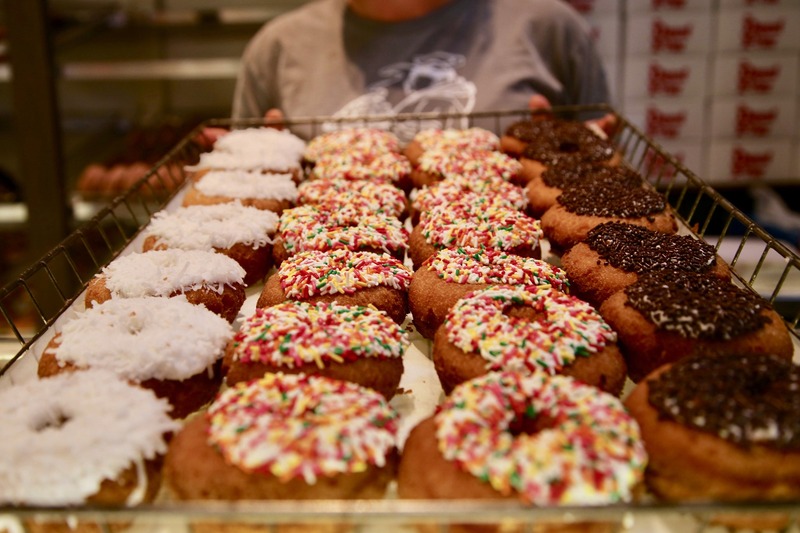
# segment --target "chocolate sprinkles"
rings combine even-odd
[[[542,128],[541,134],[530,140],[523,153],[523,157],[539,161],[546,165],[556,164],[560,161],[585,162],[600,162],[610,160],[614,154],[614,147],[610,142],[601,138],[582,123],[573,121],[558,122],[549,132],[546,128]]]
[[[637,186],[633,187],[626,183],[600,176],[589,176],[579,185],[566,189],[557,198],[557,202],[563,206],[568,212],[583,216],[593,216],[615,218],[638,218],[650,216],[663,212],[666,208],[666,202],[660,193],[654,190]]]
[[[738,446],[747,447],[756,444],[780,450],[800,450],[800,368],[787,360],[774,356],[752,354],[720,356],[695,356],[679,361],[655,379],[648,381],[648,400],[661,417],[719,437]]]

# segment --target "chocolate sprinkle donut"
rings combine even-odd
[[[629,168],[620,166],[614,167],[605,166],[597,163],[585,162],[560,161],[550,166],[542,173],[542,181],[548,186],[560,189],[565,189],[580,185],[588,179],[601,179],[621,182],[630,188],[641,187],[644,181],[641,175]]]
[[[677,270],[693,272],[706,272],[716,265],[716,253],[713,246],[690,236],[679,236],[652,231],[640,226],[616,222],[606,222],[590,230],[585,243],[600,256],[605,263],[627,272],[639,273],[657,270]]]
[[[731,443],[744,447],[756,444],[780,450],[800,450],[800,368],[779,357],[752,354],[725,356],[696,356],[681,360],[649,382],[648,400],[663,419],[668,419],[701,431],[714,434]]]
[[[558,122],[551,132],[544,131],[545,134],[538,137],[526,147],[523,153],[523,157],[538,161],[548,166],[564,160],[576,162],[601,162],[610,160],[614,154],[614,146],[606,140],[602,139],[582,123],[570,121]]]
[[[544,137],[552,137],[557,121],[554,117],[543,116],[534,120],[523,120],[513,123],[506,129],[505,134],[507,135],[528,143],[536,141]]]
[[[627,296],[627,303],[655,324],[658,329],[674,332],[686,338],[717,340],[729,340],[737,336],[759,329],[770,320],[761,313],[766,309],[770,309],[768,302],[752,292],[738,287],[729,282],[713,276],[689,272],[665,271],[655,271],[641,274],[636,282],[624,289]]]
[[[639,218],[658,214],[666,209],[666,203],[661,194],[654,190],[636,186],[632,187],[625,183],[599,176],[589,176],[579,185],[566,189],[557,198],[557,202],[563,206],[568,212],[583,216],[592,216],[618,218]]]

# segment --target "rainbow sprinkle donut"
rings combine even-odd
[[[553,375],[580,357],[600,352],[605,346],[616,342],[616,334],[591,305],[575,297],[550,288],[517,286],[495,286],[475,292],[460,300],[451,310],[445,323],[448,341],[465,352],[478,354],[485,359],[487,368],[491,370],[504,369],[529,372],[541,370]],[[538,318],[533,320],[510,317],[506,312],[517,306],[530,307]]]
[[[301,252],[284,261],[278,272],[282,288],[289,299],[304,299],[318,295],[352,294],[357,290],[384,285],[402,291],[407,291],[413,273],[403,263],[387,254],[380,255],[369,252],[357,252],[341,249],[328,252],[314,251]]]
[[[497,151],[491,150],[455,150],[438,147],[427,151],[420,156],[417,168],[422,171],[444,179],[455,176],[461,176],[471,179],[480,179],[492,176],[496,176],[508,181],[516,180],[522,169],[521,163],[517,160]]]
[[[474,179],[461,176],[451,176],[435,184],[418,190],[412,201],[412,206],[414,213],[418,214],[430,212],[439,205],[449,205],[458,200],[466,193],[472,193],[485,196],[487,201],[507,206],[514,209],[521,210],[527,206],[528,200],[524,190],[497,176],[489,176]]]
[[[208,444],[217,447],[228,463],[248,473],[261,473],[272,476],[283,482],[299,477],[311,486],[321,477],[332,477],[340,474],[364,472],[371,467],[383,467],[395,447],[398,416],[379,394],[351,383],[315,376],[277,374],[265,374],[261,379],[246,383],[241,383],[223,392],[208,409],[207,418],[210,423]]]
[[[378,214],[400,217],[406,210],[406,198],[404,193],[399,189],[387,183],[378,183],[370,181],[355,181],[344,179],[317,179],[302,183],[298,188],[298,204],[305,205],[322,205],[324,210],[336,210],[343,206],[352,206]]]
[[[341,153],[327,154],[318,158],[311,174],[312,179],[342,179],[358,181],[371,181],[383,183],[399,184],[407,180],[411,170],[411,165],[407,158],[401,154],[394,152],[389,152],[378,154],[348,151]]]
[[[308,250],[330,250],[344,248],[354,250],[384,251],[393,255],[402,255],[407,247],[408,232],[398,218],[366,212],[350,206],[334,211],[323,210],[313,206],[302,206],[285,211],[281,216],[278,231],[287,255]]]
[[[348,152],[356,152],[372,154],[400,151],[400,142],[396,135],[388,131],[373,128],[355,127],[324,133],[313,138],[307,145],[303,157],[308,162],[315,162],[324,155]]]
[[[577,504],[594,505],[631,501],[633,487],[642,481],[647,458],[637,424],[626,412],[617,398],[565,376],[549,376],[541,372],[526,376],[511,372],[491,373],[459,385],[445,401],[434,418],[438,448],[445,460],[455,462],[459,468],[488,483],[503,495],[517,494],[524,502],[540,506]],[[547,427],[531,434],[514,434],[510,429],[513,424],[532,425],[538,420],[547,422]]]
[[[426,267],[437,274],[440,279],[448,283],[469,284],[481,283],[536,286],[547,285],[565,293],[570,286],[565,271],[542,260],[522,257],[499,250],[474,248],[441,249],[425,263]]]
[[[465,129],[446,129],[430,128],[421,131],[414,136],[413,141],[419,144],[424,151],[439,149],[452,151],[475,150],[499,150],[499,137],[492,132],[482,128],[473,127]]]

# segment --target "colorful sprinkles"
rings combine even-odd
[[[465,129],[450,129],[430,128],[421,131],[414,136],[413,141],[419,143],[423,150],[441,149],[453,151],[472,150],[499,150],[499,138],[492,132],[482,128],[473,127]]]
[[[343,179],[318,179],[304,182],[298,188],[298,204],[324,205],[324,209],[335,210],[343,206],[352,206],[379,214],[384,214],[398,217],[406,211],[406,197],[402,190],[388,183],[379,183],[368,181],[355,181]]]
[[[384,286],[403,291],[408,290],[412,274],[411,270],[397,259],[387,254],[381,255],[369,252],[361,252],[342,249],[328,252],[316,251],[299,252],[281,263],[278,273],[282,289],[289,299],[304,299],[318,295],[352,294],[358,290],[371,287]]]
[[[410,175],[412,169],[409,161],[404,155],[393,152],[388,152],[380,154],[375,154],[367,152],[349,152],[327,154],[318,158],[311,174],[312,179],[342,179],[358,181],[366,180],[383,183],[396,183]]]
[[[460,176],[470,179],[482,179],[493,176],[502,178],[506,181],[516,179],[522,169],[521,162],[499,151],[487,150],[453,150],[449,148],[438,147],[426,151],[419,157],[418,168],[424,172],[440,176],[444,178]]]
[[[390,132],[376,128],[360,127],[354,127],[324,133],[315,137],[307,144],[304,157],[307,161],[314,162],[324,155],[348,152],[354,153],[358,152],[372,154],[400,151],[400,142],[396,135]]]
[[[529,373],[541,370],[553,375],[580,357],[587,357],[602,350],[606,345],[616,342],[616,334],[591,305],[577,298],[549,288],[518,286],[494,286],[473,292],[460,300],[449,312],[445,324],[448,340],[463,351],[478,354],[485,359],[488,370],[513,370]],[[535,318],[525,318],[509,315],[510,310],[520,307],[529,308]]]
[[[439,278],[447,282],[463,284],[475,283],[540,286],[546,285],[563,292],[568,291],[569,283],[566,273],[561,269],[542,260],[522,257],[499,250],[472,248],[441,249],[423,265],[437,274]]]
[[[528,200],[522,188],[512,184],[497,176],[488,176],[481,178],[471,178],[460,176],[451,176],[430,186],[418,190],[412,202],[414,210],[420,213],[429,212],[439,205],[445,204],[449,205],[461,199],[465,193],[474,193],[484,195],[490,202],[507,206],[514,209],[521,210],[527,206]]]
[[[332,362],[339,363],[350,362],[367,357],[381,359],[401,357],[408,344],[406,333],[384,313],[371,306],[343,306],[335,302],[312,304],[305,302],[287,301],[269,308],[257,308],[254,314],[246,318],[234,338],[234,358],[244,363],[256,362],[278,366],[293,368],[312,363],[321,368]]]
[[[497,205],[487,198],[474,193],[466,193],[458,202],[438,205],[424,216],[420,223],[423,236],[427,242],[439,248],[468,247],[482,247],[509,250],[524,246],[532,249],[538,246],[543,235],[540,222],[515,209],[502,205]]]
[[[344,248],[354,250],[368,248],[393,253],[407,248],[408,232],[398,218],[367,212],[352,206],[344,206],[335,211],[324,210],[315,206],[302,206],[283,211],[280,219],[278,233],[283,240],[286,250],[291,254],[308,250],[330,250]]]
[[[647,458],[638,427],[617,398],[565,376],[548,376],[541,372],[529,376],[508,372],[488,374],[457,386],[435,416],[438,449],[446,458],[506,496],[515,492],[527,503],[541,506],[578,504],[595,505],[631,501],[633,487],[642,481]],[[547,427],[531,434],[512,434],[511,426],[531,427],[537,421],[547,421]]]
[[[322,476],[363,472],[371,465],[382,467],[395,446],[398,416],[378,393],[351,383],[317,376],[268,374],[258,380],[240,383],[220,394],[210,407],[207,414],[210,425],[208,437],[209,444],[218,448],[227,461],[247,472],[270,473],[283,482],[299,478],[312,485]]]

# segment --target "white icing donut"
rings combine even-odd
[[[184,380],[202,372],[212,366],[223,354],[226,345],[235,332],[227,321],[203,307],[190,304],[184,297],[166,298],[151,297],[112,299],[86,310],[64,324],[60,329],[60,342],[53,353],[60,365],[68,363],[81,368],[100,368],[108,370],[129,381],[140,382],[150,379],[167,380]]]
[[[230,203],[207,205],[197,205],[180,208],[173,212],[162,211],[154,215],[143,234],[145,238],[152,236],[169,248],[180,248],[186,250],[202,250],[227,249],[239,244],[251,245],[254,249],[263,247],[272,243],[271,235],[276,231],[279,217],[276,213],[242,205],[238,200]]]
[[[233,130],[221,137],[215,142],[213,152],[227,152],[236,154],[247,153],[262,153],[266,157],[273,157],[277,160],[284,160],[288,163],[293,163],[292,167],[298,167],[306,147],[305,141],[287,130],[279,130],[275,128],[261,127],[259,128],[246,128]],[[290,168],[277,166],[273,168]]]
[[[0,503],[15,505],[79,505],[98,491],[103,480],[115,478],[133,463],[140,474],[144,472],[143,463],[167,452],[164,434],[178,430],[180,425],[168,416],[169,405],[166,400],[157,399],[152,392],[128,384],[108,372],[99,369],[79,372],[69,372],[45,379],[29,381],[0,391],[0,425],[3,429],[3,437],[0,441]],[[128,500],[128,506],[140,503],[146,484],[140,479],[139,488]]]
[[[112,293],[112,297],[120,297],[169,296],[174,293],[206,288],[222,293],[226,285],[230,286],[243,284],[245,271],[236,261],[224,255],[209,251],[170,249],[143,253],[135,253],[119,257],[113,261],[101,271],[105,278],[106,288]]]
[[[259,172],[243,170],[211,170],[202,176],[194,185],[197,191],[207,196],[214,196],[238,199],[267,199],[284,200],[295,202],[298,195],[297,186],[293,180],[293,175],[288,173],[279,174],[271,173],[266,174]]]

